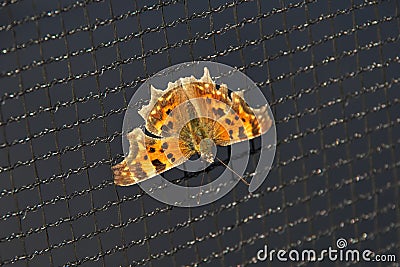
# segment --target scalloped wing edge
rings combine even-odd
[[[201,78],[200,79],[196,79],[193,75],[188,77],[181,78],[174,82],[169,82],[167,88],[168,89],[162,90],[156,88],[152,85],[150,85],[150,93],[151,97],[148,105],[143,106],[138,112],[141,117],[146,121],[152,109],[155,105],[159,99],[161,97],[165,94],[179,86],[183,86],[183,85],[195,82],[203,82],[214,83],[210,75],[210,73],[207,67],[204,67],[203,74]]]

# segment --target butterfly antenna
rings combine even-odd
[[[217,157],[214,157],[228,169],[233,173],[239,177],[242,181],[243,182],[248,186],[250,185],[246,180],[235,171],[230,167],[222,161],[222,160]]]

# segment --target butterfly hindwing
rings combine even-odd
[[[272,122],[268,114],[268,110],[266,106],[263,106],[257,109],[249,107],[245,101],[244,102],[243,92],[239,91],[240,92],[232,92],[231,95],[232,101],[232,105],[231,110],[218,120],[222,125],[229,133],[230,141],[224,145],[229,145],[240,141],[252,139],[261,135],[267,132],[271,126]]]
[[[146,136],[141,129],[137,128],[127,135],[130,147],[128,156],[123,161],[112,168],[114,173],[114,180],[117,185],[126,186],[134,184],[155,176],[183,163],[191,156],[190,153],[182,154],[180,148],[186,144],[181,144],[178,138],[174,137],[161,138],[159,139]],[[182,151],[190,151],[186,149]]]

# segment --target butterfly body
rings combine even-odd
[[[146,120],[146,129],[159,138],[155,138],[145,135],[141,129],[137,128],[127,135],[130,147],[128,155],[121,163],[113,166],[114,180],[117,185],[125,186],[137,183],[161,173],[185,162],[194,154],[198,154],[206,161],[213,162],[215,154],[214,150],[215,146],[224,146],[254,138],[268,131],[272,123],[269,117],[266,106],[256,109],[250,108],[244,100],[243,92],[233,92],[229,95],[227,86],[223,84],[217,85],[213,82],[206,67],[202,79],[191,77],[182,78],[173,83],[169,83],[168,88],[164,91],[151,87],[151,99],[149,105],[143,107],[138,113]]]
[[[184,151],[191,151],[187,154],[191,156],[191,155],[196,153],[204,159],[209,162],[213,162],[214,155],[213,148],[216,145],[223,145],[224,139],[220,138],[223,133],[225,138],[227,134],[218,122],[213,121],[205,117],[197,118],[190,120],[188,124],[183,127],[180,133],[179,137],[181,141],[181,145],[180,149]]]

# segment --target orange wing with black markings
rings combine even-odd
[[[124,186],[128,186],[143,181],[183,163],[185,161],[192,155],[188,149],[184,150],[180,150],[180,147],[184,147],[186,145],[181,143],[179,139],[175,137],[170,137],[159,139],[146,136],[141,129],[137,128],[128,134],[128,138],[130,146],[129,154],[122,162],[112,167],[114,174],[114,180],[117,185]],[[186,154],[181,153],[185,150]]]

